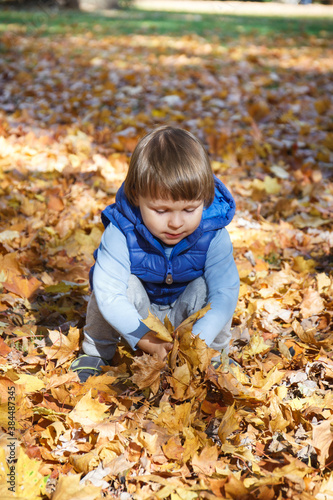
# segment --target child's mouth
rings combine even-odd
[[[165,236],[170,239],[176,239],[182,236],[183,233],[173,234],[169,233],[165,233]]]

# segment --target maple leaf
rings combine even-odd
[[[231,405],[227,410],[221,421],[218,431],[218,434],[222,444],[226,442],[227,437],[229,437],[233,432],[239,428],[239,418],[236,413],[234,406],[235,405]]]
[[[219,452],[217,446],[206,446],[199,454],[195,454],[192,459],[192,465],[193,469],[196,473],[200,473],[209,476],[213,475],[216,469],[216,463],[218,458]]]
[[[313,427],[312,438],[311,443],[319,452],[319,460],[321,467],[325,467],[326,463],[331,463],[333,456],[333,435],[332,430],[333,422],[333,418],[324,421]]]
[[[160,382],[160,377],[161,371],[165,366],[165,362],[163,361],[155,354],[152,356],[145,353],[141,356],[137,356],[133,361],[131,365],[131,370],[133,374],[131,378],[132,382],[140,389],[150,388],[152,394],[156,394],[159,388]]]
[[[108,411],[109,407],[103,403],[101,403],[92,397],[90,389],[80,400],[75,406],[75,407],[68,415],[68,417],[72,422],[77,423],[87,428],[90,426],[94,426],[103,420],[107,411]]]
[[[314,315],[318,314],[323,311],[324,307],[324,301],[320,295],[316,290],[309,289],[305,291],[303,300],[300,306],[300,308],[303,318],[308,318]]]
[[[12,276],[9,281],[4,282],[3,285],[7,290],[12,292],[21,297],[28,299],[32,297],[34,293],[38,290],[42,283],[38,279],[34,277],[29,278],[24,278],[20,276]]]
[[[49,337],[53,344],[51,347],[46,347],[42,350],[47,354],[47,360],[56,359],[57,361],[57,366],[61,365],[67,361],[73,358],[75,354],[79,347],[79,342],[80,334],[78,329],[74,328],[70,328],[69,332],[67,336],[58,331],[49,331]]]
[[[52,496],[53,500],[73,500],[74,498],[78,500],[100,500],[100,487],[92,485],[86,485],[81,483],[81,474],[73,474],[69,476],[60,476],[60,477],[55,490]]]
[[[142,321],[149,329],[157,333],[156,334],[157,338],[158,338],[166,342],[172,342],[173,338],[166,326],[164,326],[162,322],[154,315],[149,311],[148,312],[148,316],[147,318],[142,320]]]

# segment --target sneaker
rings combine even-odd
[[[215,369],[219,368],[222,365],[221,361],[213,360],[211,363],[211,364],[214,368]],[[240,368],[242,367],[237,363],[237,362],[230,358],[228,358],[228,362],[232,367],[232,365],[237,366]]]
[[[70,370],[77,372],[80,382],[85,382],[90,376],[99,375],[102,371],[102,366],[108,366],[109,362],[100,357],[83,354],[79,356],[76,360],[73,361],[70,367]]]

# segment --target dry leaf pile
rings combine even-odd
[[[99,38],[92,33],[46,37],[24,34],[14,27],[0,36],[3,48],[0,57],[0,194],[0,395],[1,407],[0,494],[4,500],[12,498],[61,500],[111,498],[193,500],[197,498],[328,500],[333,498],[332,295],[332,212],[333,204],[332,51],[327,38],[241,37],[225,46],[190,34],[179,38],[143,35]],[[174,331],[171,325],[154,325],[161,336],[174,336],[174,346],[166,366],[148,354],[136,357],[121,345],[114,366],[82,385],[68,368],[78,352],[89,292],[88,273],[103,230],[98,218],[101,210],[112,200],[125,175],[131,151],[144,132],[161,123],[173,123],[190,130],[207,144],[215,173],[231,188],[239,208],[230,230],[241,280],[240,297],[233,324],[233,337],[230,354],[239,365],[229,365],[225,359],[217,370],[209,362],[216,353],[190,334],[195,317]],[[8,489],[12,453],[15,458],[16,494]]]

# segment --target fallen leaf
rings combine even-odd
[[[80,335],[79,330],[75,328],[70,328],[69,332],[67,336],[57,331],[50,331],[49,336],[53,344],[51,347],[45,347],[44,351],[47,355],[47,359],[57,359],[57,366],[61,365],[70,359],[72,359],[79,347],[79,343]]]
[[[316,290],[312,289],[307,289],[309,290],[305,290],[303,300],[300,306],[300,310],[303,318],[308,318],[314,315],[316,315],[322,312],[324,308],[324,302],[320,294]]]
[[[168,330],[158,318],[149,311],[148,312],[148,316],[147,318],[142,320],[142,321],[148,328],[156,333],[157,338],[158,338],[166,342],[172,342],[173,338],[171,334],[170,334]]]
[[[155,354],[152,356],[145,353],[141,356],[137,356],[133,361],[131,365],[131,369],[134,375],[131,378],[132,382],[140,389],[150,388],[153,394],[156,394],[159,388],[161,371],[165,366],[165,362],[160,360],[160,358]]]
[[[326,462],[330,463],[333,457],[333,418],[318,423],[318,424],[313,426],[311,445],[319,451],[319,462],[322,468],[326,466]]]
[[[208,476],[212,476],[215,472],[217,459],[218,459],[219,452],[217,446],[206,446],[201,452],[200,454],[195,454],[192,459],[192,467],[195,472],[200,474],[204,474]]]
[[[100,500],[100,488],[93,485],[87,485],[80,483],[81,474],[72,474],[69,476],[60,476],[60,477],[55,490],[52,496],[52,500]]]

